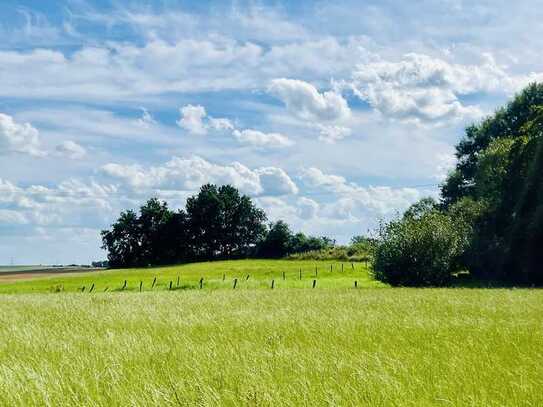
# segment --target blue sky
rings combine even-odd
[[[214,1],[4,1],[0,5],[0,256],[0,263],[85,263],[106,257],[100,249],[99,231],[109,226],[122,209],[135,208],[150,196],[158,196],[177,208],[205,182],[230,183],[254,198],[272,220],[285,219],[294,229],[347,241],[352,235],[365,233],[424,196],[436,195],[439,183],[454,164],[454,147],[466,126],[489,114],[529,82],[543,79],[540,51],[543,44],[542,10],[535,1],[309,1]]]

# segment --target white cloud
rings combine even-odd
[[[141,109],[142,111],[142,115],[141,117],[137,119],[137,124],[142,127],[145,128],[149,128],[156,125],[157,123],[156,121],[149,112],[146,108],[142,107]]]
[[[281,195],[298,194],[298,188],[289,176],[283,169],[275,167],[263,167],[265,168],[260,168],[255,171],[259,178],[260,183],[263,190],[266,195]]]
[[[209,127],[215,130],[220,131],[229,130],[233,130],[234,126],[230,120],[226,118],[215,118],[208,116],[209,122]]]
[[[246,129],[241,131],[236,129],[232,133],[236,138],[239,142],[257,147],[263,147],[276,148],[287,147],[293,145],[293,143],[288,137],[278,133],[264,133],[256,130]]]
[[[0,210],[3,223],[14,225],[26,224],[43,227],[51,226],[62,227],[69,225],[73,227],[95,227],[102,224],[112,216],[111,195],[117,191],[115,187],[110,185],[101,185],[94,182],[86,183],[76,180],[69,180],[62,182],[55,187],[47,187],[40,185],[32,185],[26,188],[20,187],[6,180],[0,179]]]
[[[80,145],[71,140],[67,140],[56,146],[56,150],[59,155],[72,159],[80,159],[84,157],[88,152]]]
[[[419,123],[429,123],[438,124],[454,121],[474,120],[481,117],[483,113],[478,105],[467,105],[461,101],[461,96],[484,92],[513,93],[532,81],[543,78],[541,74],[533,74],[516,76],[508,74],[504,67],[498,66],[490,54],[484,54],[482,64],[472,65],[453,64],[441,59],[420,54],[410,53],[397,62],[380,60],[360,65],[353,74],[350,86],[356,95],[367,102],[375,109],[387,117]]]
[[[240,143],[252,146],[256,148],[281,148],[290,146],[294,144],[287,136],[279,133],[266,133],[252,129],[237,129],[229,119],[225,118],[215,118],[208,115],[204,107],[199,105],[195,106],[191,105],[186,105],[180,109],[181,117],[177,124],[192,134],[201,135],[207,134],[211,130],[220,131],[225,131],[229,133]]]
[[[107,175],[122,182],[130,188],[140,191],[159,189],[192,191],[197,189],[204,183],[230,184],[238,188],[244,193],[254,196],[261,195],[275,195],[294,194],[298,192],[297,187],[285,171],[275,167],[266,167],[253,170],[237,162],[227,165],[212,164],[199,156],[188,158],[174,157],[163,165],[144,168],[138,165],[124,165],[113,163],[107,164],[102,167],[102,172]]]
[[[181,127],[186,130],[191,134],[199,135],[203,135],[207,134],[208,127],[203,121],[207,114],[205,109],[203,106],[199,105],[194,106],[189,104],[181,108],[180,111],[181,117],[177,124]]]
[[[311,188],[315,188],[335,195],[334,202],[323,206],[323,211],[330,217],[359,219],[365,217],[389,216],[395,212],[403,210],[424,196],[424,192],[414,188],[394,188],[386,186],[374,186],[362,187],[354,183],[349,182],[343,177],[331,174],[327,174],[314,167],[302,170],[301,179]]]
[[[12,210],[0,209],[0,225],[6,224],[11,225],[17,225],[28,224],[29,222],[25,215],[17,211]]]
[[[268,87],[268,92],[283,101],[289,110],[295,114],[305,119],[314,119],[327,121],[334,120],[340,120],[349,117],[351,113],[346,100],[339,94],[333,91],[328,91],[321,93],[310,83],[300,80],[280,78],[272,80]]]
[[[38,130],[33,127],[30,123],[26,123],[20,124],[14,121],[12,117],[6,114],[0,113],[0,154],[14,152],[28,154],[34,156],[43,156],[46,154],[41,150]]]
[[[321,125],[317,125],[320,133],[319,136],[319,140],[329,144],[333,144],[351,135],[352,131],[351,129],[346,127],[340,126]]]
[[[317,215],[319,208],[319,204],[315,200],[304,197],[302,197],[297,200],[298,216],[303,219],[307,220],[308,219],[313,219]]]

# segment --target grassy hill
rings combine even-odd
[[[330,262],[258,261],[204,263],[154,269],[116,270],[48,277],[0,285],[0,291],[16,293],[0,295],[0,405],[20,406],[37,405],[71,406],[152,405],[280,406],[309,405],[435,406],[446,405],[494,406],[543,405],[543,324],[543,291],[532,289],[422,289],[388,288],[372,280],[363,265],[335,264],[330,272]],[[78,287],[95,282],[95,293],[78,292]],[[103,292],[104,287],[118,291],[127,279],[126,292]],[[179,274],[181,288],[169,291],[169,280],[175,285]],[[64,286],[64,292],[48,294],[58,283]],[[318,273],[316,289],[311,288],[316,264]],[[156,275],[158,281],[151,292],[150,283]],[[139,293],[139,281],[143,281],[146,291]],[[364,289],[353,289],[355,278]],[[204,277],[204,289],[199,289],[199,278]],[[238,288],[232,289],[233,279],[238,278]],[[275,290],[270,290],[270,280],[275,279]]]
[[[65,291],[70,292],[80,291],[85,287],[84,292],[88,292],[94,283],[93,292],[114,291],[139,291],[141,281],[143,291],[169,290],[171,281],[173,290],[178,290],[200,288],[200,279],[203,279],[203,289],[232,289],[236,278],[237,280],[236,289],[270,288],[273,279],[275,288],[311,288],[315,279],[317,288],[353,288],[356,280],[358,287],[383,287],[384,285],[372,279],[368,273],[367,266],[362,263],[343,263],[327,261],[255,260],[240,260],[238,261],[225,261],[196,263],[167,267],[95,271],[70,275],[54,275],[28,280],[0,284],[0,293],[45,292]],[[152,287],[154,278],[156,283]]]

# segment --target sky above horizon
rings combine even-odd
[[[54,0],[46,2],[3,0],[0,9],[0,264],[87,263],[107,257],[101,247],[99,231],[109,226],[124,209],[134,209],[154,195],[178,209],[203,183],[232,184],[253,198],[272,220],[284,219],[297,231],[332,237],[344,244],[354,235],[366,234],[422,197],[438,195],[438,186],[455,163],[454,148],[466,127],[494,111],[530,82],[542,80],[543,10],[535,1],[394,0],[348,1],[168,1]]]

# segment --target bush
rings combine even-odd
[[[391,285],[408,286],[443,286],[450,283],[454,272],[458,270],[458,260],[463,252],[466,239],[462,235],[463,227],[459,227],[450,217],[440,211],[427,200],[414,205],[401,219],[392,221],[382,226],[379,231],[374,257],[373,271],[376,278]]]
[[[333,260],[351,262],[363,262],[371,259],[370,251],[355,245],[350,245],[348,246],[333,246],[319,250],[314,250],[297,253],[292,254],[288,256],[288,259],[297,260]]]

